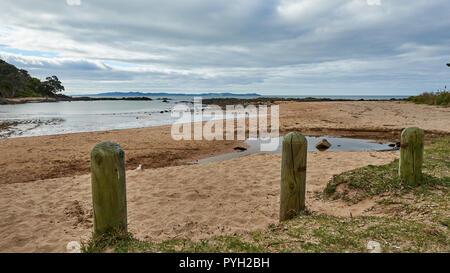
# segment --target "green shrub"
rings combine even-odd
[[[416,96],[412,96],[407,99],[410,101],[419,104],[437,105],[448,106],[450,101],[450,92],[446,91],[442,91],[440,92],[426,92],[420,95]]]

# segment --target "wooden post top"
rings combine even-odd
[[[120,153],[120,152],[124,152],[121,146],[118,144],[114,142],[108,141],[104,142],[102,142],[98,144],[94,147],[92,151],[97,150],[107,150],[116,151]]]
[[[290,132],[292,133],[288,133],[284,138],[283,142],[295,143],[302,144],[308,143],[307,142],[307,140],[305,136],[298,132]]]
[[[402,132],[402,136],[404,136],[414,133],[422,135],[424,135],[424,131],[421,129],[417,127],[408,127],[410,128],[405,128]]]

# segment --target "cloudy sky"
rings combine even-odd
[[[238,93],[255,92],[272,95],[408,95],[450,86],[450,69],[444,65],[450,61],[450,0],[208,0],[172,0],[168,1],[130,0],[0,0],[0,58],[30,71],[32,75],[41,78],[55,74],[62,80],[69,94],[84,94],[110,91],[177,92],[233,92]]]

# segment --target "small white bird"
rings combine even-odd
[[[142,170],[142,165],[140,164],[136,169],[137,171]]]

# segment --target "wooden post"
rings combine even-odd
[[[411,128],[404,129],[401,135],[400,159],[399,166],[399,175],[403,182],[404,183],[411,186],[417,186],[421,183],[422,175],[423,154],[424,150],[424,131],[416,127],[409,127]]]
[[[111,142],[102,142],[94,147],[91,153],[91,176],[93,203],[94,229],[94,235],[99,235],[111,231],[127,232],[127,216],[126,193],[125,170],[124,151],[118,144]]]
[[[306,176],[307,154],[307,140],[303,135],[297,132],[292,132],[285,136],[283,143],[282,150],[281,182],[280,209],[280,221],[283,221],[291,219],[299,213],[300,211],[305,210]]]

